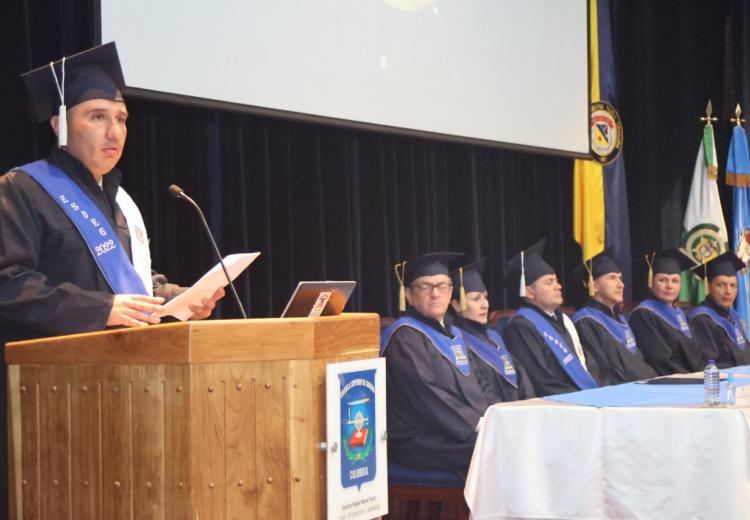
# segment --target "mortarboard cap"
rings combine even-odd
[[[122,100],[122,94],[125,84],[115,44],[110,42],[46,65],[22,74],[37,120],[42,123],[57,113],[60,117],[60,146],[66,145],[66,126],[64,117],[67,109],[89,99],[108,99],[114,101]]]
[[[453,284],[453,298],[460,302],[463,311],[466,307],[465,295],[469,292],[476,292],[485,293],[487,289],[481,275],[485,264],[486,258],[482,258],[461,267],[454,271],[450,274]]]
[[[575,277],[584,283],[584,286],[588,287],[589,295],[593,296],[595,292],[593,281],[601,276],[611,273],[620,273],[621,269],[612,258],[613,250],[611,246],[600,253],[578,265],[574,270]]]
[[[671,248],[644,256],[649,269],[648,278],[648,288],[653,287],[653,275],[657,273],[670,274],[678,274],[684,271],[698,266],[692,259],[677,248]]]
[[[554,274],[554,270],[550,265],[546,263],[542,257],[546,240],[542,239],[522,251],[506,263],[506,278],[510,281],[518,280],[520,288],[519,293],[520,297],[525,297],[525,287],[545,275],[550,274]]]
[[[746,264],[732,251],[728,251],[703,264],[699,264],[692,268],[694,272],[708,281],[710,281],[717,276],[735,276],[736,272],[746,267]]]
[[[449,276],[450,272],[449,264],[454,260],[462,256],[464,253],[446,252],[437,252],[421,255],[410,260],[398,263],[394,267],[395,272],[400,284],[399,301],[399,307],[401,311],[405,311],[405,301],[404,288],[410,285],[416,279],[420,277],[444,274]]]

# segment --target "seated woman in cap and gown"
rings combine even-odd
[[[453,285],[453,298],[451,305],[455,318],[453,327],[460,329],[469,348],[469,358],[476,358],[476,363],[483,386],[491,399],[503,401],[513,401],[527,399],[535,396],[533,387],[524,369],[509,353],[500,335],[487,327],[489,311],[488,292],[481,275],[485,260],[481,259],[458,269],[451,274]]]
[[[519,361],[529,375],[537,396],[552,395],[599,387],[599,382],[591,375],[599,373],[595,361],[586,358],[573,322],[559,309],[563,302],[562,290],[554,271],[541,257],[544,246],[544,240],[538,242],[508,262],[506,267],[509,279],[519,284],[522,303],[516,315],[512,318],[503,331],[503,339],[514,359]]]
[[[642,301],[631,313],[629,321],[639,348],[643,353],[645,359],[659,375],[667,375],[677,373],[688,373],[702,370],[706,363],[700,346],[696,341],[684,311],[675,304],[680,293],[681,279],[680,273],[697,265],[691,259],[676,248],[672,248],[646,256],[646,261],[649,268],[648,285],[653,297]]]
[[[415,470],[448,470],[465,479],[476,439],[478,424],[487,407],[500,400],[488,396],[475,358],[470,352],[459,329],[452,326],[448,311],[452,290],[449,262],[460,255],[453,253],[431,253],[396,265],[396,275],[400,283],[399,308],[406,313],[390,325],[381,335],[381,356],[386,357],[387,383],[388,446],[390,462]]]
[[[722,254],[709,262],[698,266],[692,270],[703,274],[708,283],[707,295],[704,302],[690,312],[689,317],[694,336],[701,347],[706,360],[714,359],[719,369],[750,364],[750,348],[747,337],[746,326],[732,307],[737,296],[737,279],[736,272],[746,267],[744,262],[732,251]]]
[[[624,286],[621,270],[611,257],[611,250],[608,249],[577,267],[575,271],[577,276],[589,290],[589,298],[573,317],[574,322],[588,360],[593,358],[609,384],[616,384],[652,378],[658,375],[646,362],[637,345],[635,336],[626,319],[618,313],[617,308],[623,301],[623,292]]]

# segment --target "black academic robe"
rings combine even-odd
[[[750,364],[750,343],[746,344],[744,351],[739,349],[723,328],[706,315],[699,315],[690,320],[692,330],[696,341],[701,347],[705,360],[714,359],[719,368],[726,368]],[[711,308],[724,318],[732,320],[727,310],[717,304],[708,296],[702,304]]]
[[[511,359],[516,373],[517,386],[513,385],[477,354],[470,352],[471,359],[476,362],[471,366],[477,366],[480,378],[481,385],[486,394],[492,399],[506,402],[527,399],[535,397],[534,388],[524,368],[517,359]],[[454,325],[478,338],[491,347],[496,348],[487,333],[487,325],[460,317],[456,317]]]
[[[506,346],[515,359],[519,360],[521,364],[525,369],[532,383],[537,396],[545,396],[573,392],[580,390],[563,368],[538,331],[531,322],[522,317],[514,317],[504,328],[503,336]],[[557,310],[554,318],[535,306],[524,302],[522,306],[532,309],[548,321],[566,342],[571,351],[575,352],[573,340],[564,325],[561,311]],[[594,360],[586,359],[587,370],[600,385],[608,383],[606,379],[600,371]]]
[[[387,379],[387,403],[389,460],[405,467],[422,470],[448,470],[465,477],[476,440],[476,427],[485,410],[500,399],[490,399],[482,386],[477,367],[476,358],[469,357],[471,373],[466,377],[450,362],[444,358],[423,333],[411,327],[404,326],[397,329],[391,336],[385,348]],[[415,309],[409,307],[407,315],[452,338],[448,315],[445,329],[438,321],[421,316]]]
[[[700,346],[695,339],[695,335],[689,337],[673,327],[651,310],[638,306],[631,314],[629,323],[636,337],[636,342],[646,361],[659,375],[668,375],[676,373],[688,373],[702,370],[706,364]]]
[[[584,316],[574,322],[585,353],[587,361],[593,359],[604,374],[610,384],[616,384],[647,379],[657,376],[656,372],[645,361],[643,355],[638,348],[633,352],[617,341],[613,335],[599,322],[589,317]],[[583,307],[588,307],[603,312],[614,320],[618,320],[619,316],[604,305],[590,297],[585,303]]]
[[[104,330],[112,305],[113,294],[82,237],[61,208],[39,184],[26,174],[12,171],[0,177],[0,324],[0,342],[54,335]],[[84,165],[65,151],[55,148],[48,158],[50,162],[62,169],[90,198],[110,222],[127,254],[131,258],[131,245],[127,223],[115,199],[121,175],[116,169],[104,176],[102,190]],[[170,300],[184,289],[167,283],[165,277],[154,274],[154,294]]]

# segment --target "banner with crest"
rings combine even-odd
[[[365,520],[382,516],[388,513],[385,387],[385,361],[382,357],[327,365],[326,377],[327,475],[328,520],[360,519]]]

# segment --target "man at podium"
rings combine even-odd
[[[15,168],[0,178],[0,347],[9,341],[100,330],[108,326],[143,326],[160,322],[151,313],[160,309],[162,303],[181,293],[185,289],[167,282],[165,277],[152,272],[148,238],[140,211],[120,185],[121,172],[115,167],[121,156],[126,141],[128,112],[121,93],[125,86],[115,44],[108,43],[23,74],[37,120],[49,122],[59,141],[47,158]],[[5,415],[6,370],[3,364],[0,377],[0,490],[0,503],[4,503],[6,466]],[[192,320],[208,317],[223,293],[222,289],[193,309]]]

